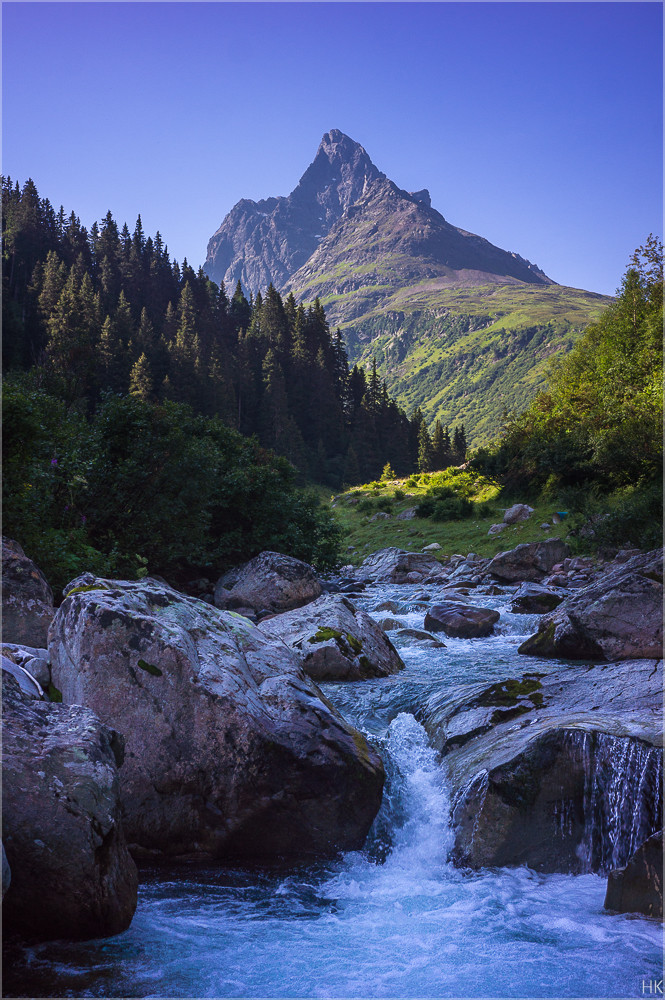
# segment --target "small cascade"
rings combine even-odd
[[[375,820],[366,846],[370,857],[378,861],[410,866],[445,864],[453,842],[453,834],[450,823],[450,806],[443,773],[423,727],[411,714],[401,713],[391,722],[382,752],[386,766],[386,782],[381,809]]]
[[[577,851],[587,870],[605,873],[612,869],[624,866],[637,847],[663,825],[662,806],[663,750],[627,737],[616,737],[601,733],[585,733],[577,731],[567,733],[566,739],[575,756],[584,766],[584,838]],[[568,822],[564,803],[560,812],[562,827]]]

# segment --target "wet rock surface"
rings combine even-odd
[[[447,635],[454,638],[476,638],[490,635],[495,624],[500,619],[500,613],[496,610],[453,602],[448,602],[434,605],[429,609],[425,617],[424,626],[427,631],[434,632],[443,632]]]
[[[262,622],[260,628],[267,637],[285,642],[298,658],[306,674],[317,681],[340,680],[356,680],[390,675],[404,668],[401,658],[388,638],[376,622],[367,614],[353,605],[347,598],[336,595],[325,595],[303,608],[282,614]]]
[[[116,934],[128,928],[137,905],[137,870],[127,848],[121,822],[117,766],[122,757],[122,741],[118,734],[101,723],[91,710],[78,705],[66,706],[37,701],[23,694],[12,678],[3,672],[3,842],[12,879],[3,903],[3,931],[38,940],[61,938],[79,939]],[[3,855],[3,890],[5,875]]]
[[[53,680],[66,703],[85,704],[125,736],[127,751],[120,782],[123,819],[132,851],[141,857],[202,859],[239,856],[312,855],[360,847],[380,803],[384,775],[380,758],[324,698],[284,643],[271,640],[240,615],[218,610],[153,581],[128,582],[98,580],[65,599],[52,626],[50,648]]]
[[[651,917],[663,919],[663,831],[661,830],[650,837],[637,849],[623,868],[613,870],[609,873],[607,889],[604,905],[610,911],[622,913],[638,913]]]
[[[214,594],[215,607],[231,610],[249,609],[258,616],[277,613],[303,606],[321,595],[322,589],[314,569],[308,564],[280,553],[265,551],[243,565],[226,573],[218,580]]]
[[[514,596],[511,606],[512,612],[543,614],[553,610],[560,605],[566,596],[565,591],[557,590],[534,583],[523,583]]]
[[[661,549],[633,556],[624,562],[612,565],[592,583],[570,594],[554,612],[541,620],[538,632],[523,643],[519,652],[529,655],[575,659],[589,658],[612,661],[621,659],[658,657],[662,655],[663,635],[663,554]]]
[[[542,871],[608,870],[613,865],[612,845],[593,841],[607,811],[619,811],[629,828],[642,809],[642,817],[631,834],[634,843],[641,829],[644,840],[659,824],[662,771],[662,661],[644,660],[588,666],[569,666],[547,675],[531,674],[492,685],[471,685],[439,693],[429,701],[426,726],[443,759],[452,786],[456,860],[470,866],[525,864]],[[594,814],[599,824],[594,833]]]
[[[53,593],[43,574],[31,559],[27,557],[19,544],[11,539],[2,537],[2,623],[3,641],[37,647],[46,646],[48,628],[54,614]]]

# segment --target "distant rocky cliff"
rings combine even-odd
[[[258,201],[243,199],[234,206],[209,242],[204,271],[214,280],[232,288],[239,279],[247,292],[263,291],[271,282],[280,290],[288,286],[305,294],[323,273],[329,276],[317,295],[336,287],[335,270],[341,266],[344,271],[344,286],[367,282],[396,287],[408,281],[438,278],[455,285],[514,282],[552,283],[542,271],[516,254],[501,250],[482,238],[450,225],[432,206],[428,190],[411,193],[402,190],[377,169],[363,147],[336,129],[324,135],[315,157],[290,195]],[[364,268],[362,274],[348,275],[354,266]],[[364,270],[374,264],[374,272]]]

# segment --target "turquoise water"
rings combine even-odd
[[[534,618],[509,615],[501,598],[478,599],[502,610],[501,633],[487,640],[449,641],[446,651],[401,650],[408,669],[390,679],[354,685],[326,685],[326,693],[379,744],[388,770],[383,805],[363,852],[349,853],[331,861],[307,865],[229,868],[197,867],[143,872],[138,911],[129,930],[113,939],[77,944],[57,942],[13,951],[4,969],[4,996],[185,997],[643,997],[643,983],[662,979],[662,933],[659,923],[636,917],[609,915],[603,911],[606,879],[596,875],[540,875],[524,868],[463,872],[449,864],[449,801],[443,773],[415,715],[442,684],[496,679],[525,671],[524,659],[515,653],[521,635],[533,631]],[[408,588],[381,588],[363,600],[369,608],[391,595],[403,598]],[[397,616],[422,627],[422,613],[416,610]],[[529,660],[527,670],[553,667]]]

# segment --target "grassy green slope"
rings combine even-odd
[[[612,300],[608,297],[559,285],[493,284],[477,287],[444,287],[432,280],[390,291],[384,287],[360,288],[342,295],[323,296],[321,300],[332,322],[343,329],[352,360],[368,366],[374,357],[390,391],[408,411],[420,404],[429,424],[439,417],[446,424],[465,423],[469,445],[482,445],[498,435],[504,411],[522,410],[544,384],[547,370],[555,355],[568,351],[586,325],[595,321]],[[353,309],[349,309],[348,297],[353,297]],[[352,311],[355,318],[343,320]]]

